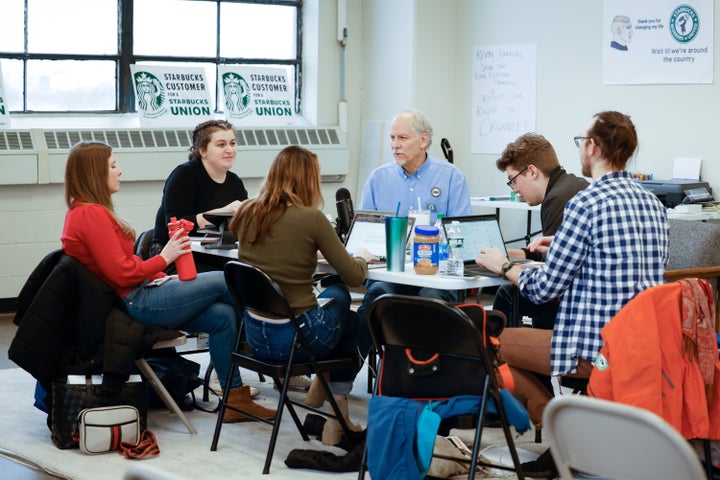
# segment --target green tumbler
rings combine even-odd
[[[386,244],[387,271],[403,272],[405,269],[405,257],[408,222],[408,217],[385,216],[385,222]]]

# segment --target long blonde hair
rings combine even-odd
[[[322,207],[323,201],[320,185],[320,169],[316,154],[304,148],[297,146],[288,146],[278,153],[258,194],[255,198],[243,202],[230,223],[230,229],[236,233],[241,243],[257,244],[262,242],[269,234],[272,227],[283,215],[287,206],[294,205]],[[253,225],[255,233],[253,238],[249,238],[249,229]]]
[[[69,152],[65,172],[65,200],[69,209],[75,208],[80,204],[94,203],[105,207],[110,213],[127,237],[134,240],[136,233],[125,220],[121,219],[115,212],[108,186],[109,165],[108,160],[112,153],[112,147],[102,142],[83,141],[74,145]]]

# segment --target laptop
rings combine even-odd
[[[385,216],[393,216],[395,212],[385,211],[356,210],[348,233],[345,240],[345,246],[347,251],[352,254],[358,249],[362,247],[366,248],[372,254],[380,259],[380,262],[375,262],[369,267],[386,266]],[[408,220],[408,231],[406,241],[407,242],[413,229],[414,222],[414,218],[410,217]]]
[[[486,215],[475,215],[456,217],[443,217],[442,224],[447,238],[448,236],[448,229],[453,221],[457,221],[460,229],[461,236],[463,237],[464,245],[462,250],[465,275],[469,277],[482,276],[499,276],[499,274],[493,272],[482,266],[476,264],[475,259],[481,248],[498,247],[507,257],[507,252],[500,228],[497,216],[492,214]]]

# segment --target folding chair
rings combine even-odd
[[[328,358],[318,359],[310,348],[301,330],[300,326],[279,286],[266,274],[257,267],[236,261],[229,261],[224,268],[225,277],[231,292],[239,307],[265,318],[288,319],[293,325],[295,332],[292,349],[287,359],[283,361],[262,358],[253,353],[243,340],[243,328],[239,329],[235,350],[231,355],[231,361],[233,365],[273,378],[280,395],[278,400],[276,418],[272,420],[261,418],[227,404],[229,389],[224,389],[210,451],[216,451],[225,411],[228,408],[273,426],[272,432],[267,451],[263,474],[268,474],[276,443],[283,412],[283,405],[287,408],[303,440],[308,441],[309,437],[294,407],[299,407],[339,421],[349,441],[353,442],[353,436],[336,403],[323,373],[351,369],[357,366],[359,359],[354,357],[332,355]],[[302,401],[294,400],[288,396],[289,380],[291,376],[316,374],[330,404],[333,414],[305,405]],[[295,358],[301,352],[309,360],[300,361]],[[226,383],[230,382],[232,370]]]
[[[691,479],[701,479],[705,477],[698,456],[686,440],[671,426],[660,417],[646,410],[614,402],[575,395],[552,398],[544,411],[543,420],[553,458],[562,479],[588,478],[637,480],[654,478]]]
[[[468,315],[461,309],[439,300],[412,296],[386,294],[378,298],[369,309],[369,326],[374,346],[380,357],[380,370],[376,380],[374,398],[386,396],[422,400],[426,403],[430,399],[455,399],[469,394],[479,399],[479,405],[473,413],[478,416],[474,426],[475,432],[468,478],[472,480],[477,465],[486,465],[478,459],[484,420],[490,403],[494,404],[515,468],[493,465],[488,466],[514,471],[522,479],[521,467],[504,404],[495,376],[494,364],[490,359],[487,346],[491,343],[487,330],[497,329],[497,325],[490,325],[480,305],[473,305],[476,311]],[[372,431],[375,427],[369,414],[367,444],[358,479],[364,478],[369,449],[376,447],[370,445]],[[393,425],[382,424],[384,429],[391,430]],[[478,311],[483,314],[481,319],[476,318]]]

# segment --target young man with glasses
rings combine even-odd
[[[562,222],[564,206],[576,193],[586,188],[590,184],[585,179],[568,173],[560,166],[555,150],[548,140],[540,134],[526,133],[508,145],[496,163],[498,169],[505,172],[509,178],[507,185],[530,205],[541,205],[540,216],[543,236],[553,236]],[[507,316],[509,325],[516,325],[523,316],[532,318],[534,328],[552,329],[559,304],[558,298],[538,306],[520,295],[516,319],[512,318],[513,294],[514,287],[507,285],[498,289],[494,301],[493,309],[502,311]],[[544,255],[524,249],[509,249],[510,257],[516,259],[521,258],[542,261]]]
[[[531,241],[530,250],[545,252],[545,264],[526,268],[511,263],[498,248],[481,249],[476,259],[477,263],[499,273],[519,288],[524,296],[538,304],[562,296],[553,331],[524,328],[506,328],[500,336],[502,346],[501,357],[510,367],[515,383],[515,394],[526,397],[528,412],[536,427],[541,427],[544,408],[553,396],[537,378],[536,374],[588,379],[603,342],[600,331],[631,299],[646,289],[663,283],[669,245],[666,209],[656,196],[637,183],[625,169],[637,146],[637,133],[630,117],[616,111],[604,111],[595,115],[581,138],[577,139],[583,175],[593,178],[592,184],[569,200],[564,210],[563,220],[554,237],[544,237]],[[555,478],[557,471],[549,449],[536,460],[522,464],[524,476],[534,478]]]

